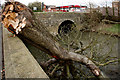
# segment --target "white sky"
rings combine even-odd
[[[110,7],[111,6],[111,2],[114,0],[16,0],[14,1],[18,1],[24,4],[28,5],[28,3],[36,1],[44,2],[44,4],[49,5],[54,5],[58,6],[65,5],[88,5],[89,3],[90,2],[100,6],[103,5],[105,5],[106,1]],[[6,1],[5,0],[1,0],[2,4]]]

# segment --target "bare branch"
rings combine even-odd
[[[72,52],[70,52],[61,46],[53,37],[46,29],[44,25],[40,22],[37,21],[36,16],[32,13],[30,9],[24,5],[18,2],[13,2],[11,3],[6,5],[3,11],[4,14],[2,15],[4,16],[3,19],[4,26],[14,34],[15,34],[22,39],[27,41],[34,45],[36,47],[42,50],[53,57],[60,60],[68,61],[70,60],[79,62],[85,65],[91,70],[94,75],[98,77],[101,76],[102,76],[100,69],[88,58],[86,56],[82,55]],[[9,12],[12,13],[14,13],[14,16],[16,13],[20,13],[19,14],[15,16],[13,18],[11,14],[10,16],[9,14],[9,17],[11,17],[14,19],[18,19],[20,21],[16,22],[10,18],[9,19],[7,15],[6,17],[7,14],[8,16]],[[94,44],[92,45],[93,42],[92,40],[91,43],[87,46],[81,49],[82,51],[85,50],[91,46],[96,45]],[[9,7],[11,6],[9,5],[13,5],[14,6],[14,10],[12,12]],[[12,22],[16,23],[17,24],[17,28],[15,25],[14,26]],[[20,23],[24,23],[21,27]],[[78,51],[74,51],[76,52],[80,52],[80,50]],[[7,21],[9,23],[4,23]],[[54,72],[53,70],[52,74]],[[69,49],[69,46],[68,47]]]
[[[111,63],[117,62],[120,61],[120,59],[114,59],[116,60],[111,60],[107,62],[103,63],[96,62],[97,65],[100,66],[105,66]]]

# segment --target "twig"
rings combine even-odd
[[[120,61],[120,59],[115,59],[117,60],[112,60],[105,63],[101,63],[95,62],[98,66],[105,66],[111,63],[113,63],[119,61]]]
[[[90,59],[94,58],[93,57],[93,47],[91,47],[90,55]]]
[[[59,65],[60,64],[57,64],[50,74],[52,77],[53,74],[56,70]]]
[[[43,65],[41,66],[46,67],[56,62],[57,60],[54,58],[51,59],[45,62],[41,62],[40,65]]]
[[[87,46],[81,49],[76,50],[75,53],[78,53],[83,51],[91,47],[92,46],[94,46],[95,44],[92,45],[93,41],[91,41]]]
[[[70,73],[69,66],[70,65],[66,64],[67,74],[68,78],[70,78]]]

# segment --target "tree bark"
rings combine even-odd
[[[27,7],[25,5],[18,2],[7,2],[5,5],[5,6],[2,13],[2,21],[5,27],[11,32],[20,38],[27,41],[28,42],[29,42],[36,47],[42,50],[48,54],[52,56],[57,59],[66,60],[71,60],[79,62],[86,65],[92,72],[94,75],[98,77],[101,76],[101,72],[99,68],[89,59],[86,56],[78,54],[73,52],[69,52],[65,49],[62,47],[61,46],[58,42],[54,40],[53,36],[50,34],[42,23],[43,22],[38,22],[38,21],[33,12]]]

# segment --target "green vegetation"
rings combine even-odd
[[[120,24],[115,24],[111,27],[104,28],[106,32],[107,31],[113,33],[119,33],[120,31]]]
[[[34,11],[32,12],[42,12],[43,10],[43,3],[36,1],[34,2],[30,3],[29,2],[28,7],[32,10]],[[37,9],[38,10],[34,10],[33,9],[35,6]]]
[[[33,10],[33,12],[43,12],[40,10]]]

